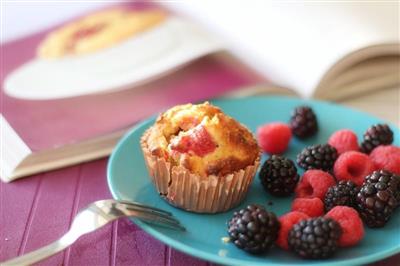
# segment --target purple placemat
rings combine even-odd
[[[31,251],[55,240],[68,230],[71,221],[78,210],[93,201],[111,197],[106,182],[106,159],[96,161],[23,179],[10,184],[0,183],[1,199],[1,217],[0,224],[1,230],[0,261]],[[82,237],[70,248],[38,264],[41,265],[189,265],[204,265],[208,263],[193,258],[171,249],[148,235],[126,219],[121,219],[93,233]]]
[[[110,198],[106,180],[106,170],[107,158],[51,172],[19,180],[9,184],[0,183],[0,213],[0,262],[38,248],[55,240],[68,230],[72,219],[79,209],[96,200]],[[121,219],[79,239],[72,247],[38,264],[39,265],[145,265],[154,266],[179,265],[204,266],[213,264],[194,258],[173,249],[153,238],[126,219]],[[390,266],[399,265],[400,254],[373,265]]]

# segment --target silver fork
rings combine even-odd
[[[173,217],[171,213],[157,208],[133,202],[127,201],[109,199],[107,200],[101,200],[92,203],[85,208],[78,212],[73,221],[69,231],[58,240],[47,245],[39,249],[7,261],[0,263],[1,266],[18,265],[29,265],[35,263],[53,255],[65,249],[76,241],[81,236],[102,227],[110,222],[122,217],[135,217],[146,222],[167,227],[178,230],[185,231],[185,229],[176,218]]]

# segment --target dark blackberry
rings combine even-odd
[[[369,183],[365,182],[357,195],[356,200],[356,206],[359,213],[364,222],[370,227],[383,227],[390,218],[393,212],[397,205],[397,202],[392,192],[386,183],[377,181],[379,182],[373,183]]]
[[[336,206],[344,206],[355,207],[355,201],[357,194],[359,190],[355,183],[348,181],[342,180],[336,185],[330,187],[325,195],[324,202],[326,212],[327,212]]]
[[[365,177],[365,183],[374,184],[380,182],[385,183],[388,187],[389,190],[391,190],[398,204],[399,207],[400,203],[400,176],[386,170],[378,170],[380,171],[376,171],[369,175]]]
[[[334,254],[338,246],[338,241],[342,233],[342,230],[339,224],[331,218],[320,217],[314,218],[303,220],[293,226],[288,235],[288,242],[290,249],[303,258],[316,259],[322,259],[330,257]]]
[[[364,137],[363,141],[360,146],[361,146],[361,151],[368,154],[376,147],[380,145],[388,145],[392,143],[393,141],[393,133],[389,126],[386,124],[377,124],[372,126],[364,133]]]
[[[253,204],[248,206],[240,211],[236,212],[228,223],[228,233],[232,242],[238,247],[250,253],[258,254],[266,251],[273,246],[277,238],[280,227],[280,224],[275,214],[267,211],[261,206]]]
[[[290,121],[290,126],[294,135],[302,139],[309,137],[313,135],[317,132],[318,128],[318,124],[316,116],[311,107],[305,106],[298,106],[293,112]]]
[[[338,156],[337,151],[335,148],[328,144],[319,144],[304,148],[297,156],[297,162],[299,166],[306,170],[313,169],[320,169],[326,171],[331,170]]]
[[[262,184],[265,190],[273,195],[278,196],[287,196],[293,193],[299,179],[299,175],[297,173],[297,169],[293,161],[281,156],[273,155],[267,160],[266,160],[261,168],[259,175]]]

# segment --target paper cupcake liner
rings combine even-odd
[[[181,166],[173,166],[163,158],[152,155],[147,144],[147,133],[146,131],[141,140],[141,146],[146,164],[153,183],[161,196],[171,204],[175,206],[189,211],[203,213],[214,213],[226,211],[238,205],[245,197],[249,187],[255,175],[260,162],[260,155],[256,160],[254,164],[228,175],[222,177],[211,175],[204,177],[189,172],[189,170]]]

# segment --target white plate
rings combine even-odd
[[[5,92],[11,96],[24,99],[39,100],[63,98],[110,91],[129,88],[156,78],[202,56],[222,49],[222,42],[204,32],[196,26],[178,18],[169,18],[165,22],[151,30],[131,38],[112,47],[89,55],[62,58],[53,60],[35,59],[23,65],[8,76],[5,81]]]

